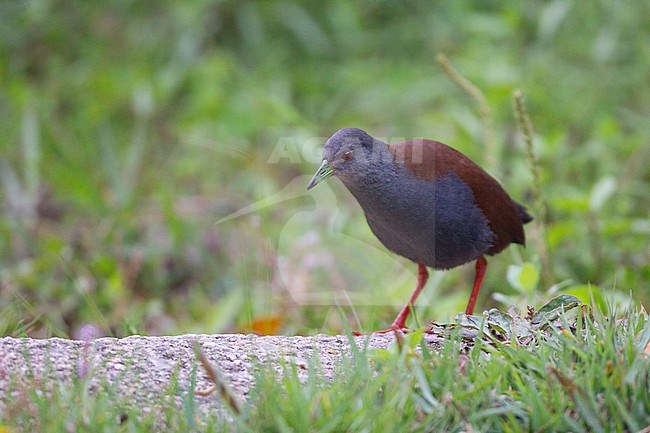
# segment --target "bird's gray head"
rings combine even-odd
[[[323,162],[309,183],[306,189],[311,189],[321,181],[333,175],[338,177],[345,182],[353,179],[362,177],[376,167],[390,159],[390,155],[386,144],[374,138],[361,129],[353,128],[343,128],[332,135],[324,145],[323,154]]]

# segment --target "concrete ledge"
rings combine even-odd
[[[332,378],[342,357],[351,352],[348,337],[321,335],[309,337],[264,336],[231,334],[227,335],[190,335],[154,337],[101,338],[88,342],[55,338],[40,340],[30,339],[0,338],[0,411],[18,400],[28,387],[41,386],[48,390],[70,388],[74,378],[87,377],[90,389],[95,392],[109,389],[129,406],[137,404],[145,414],[162,404],[169,404],[170,394],[180,406],[191,387],[192,370],[196,371],[196,389],[206,389],[211,385],[202,367],[197,363],[193,347],[197,340],[207,358],[216,367],[240,399],[245,399],[254,384],[254,373],[256,368],[274,369],[280,373],[283,363],[296,363],[300,374],[307,374],[307,365],[314,356],[319,356],[325,378]],[[354,337],[358,347],[388,348],[396,341],[392,334]],[[200,411],[222,410],[219,398],[212,394],[207,396],[194,396]],[[426,335],[427,343],[438,346],[442,338],[432,335]],[[174,375],[177,387],[172,390]]]

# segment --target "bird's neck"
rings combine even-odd
[[[419,182],[406,174],[403,164],[396,160],[394,155],[387,146],[374,146],[371,156],[367,154],[368,162],[360,166],[353,172],[341,178],[344,184],[355,197],[364,210],[373,209],[390,208],[403,200],[413,192],[410,183]]]
[[[391,200],[395,200],[404,194],[400,191],[401,183],[397,172],[392,161],[385,161],[385,162],[374,164],[357,173],[352,177],[342,180],[348,189],[355,197],[360,204],[364,209],[387,206]]]

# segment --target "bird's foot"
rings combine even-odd
[[[405,334],[411,331],[410,330],[409,328],[404,326],[405,327],[390,326],[389,328],[382,330],[374,331],[370,333],[369,332],[370,335],[375,334],[399,333]],[[357,331],[352,331],[353,336],[357,336],[368,335],[368,334],[359,332]]]
[[[400,327],[392,325],[388,328],[383,330],[373,332],[373,334],[377,334],[396,333],[401,333],[405,334],[411,331],[408,327],[404,326]]]

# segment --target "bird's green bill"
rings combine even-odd
[[[309,190],[315,186],[320,182],[325,179],[329,177],[333,174],[334,168],[329,164],[327,160],[323,160],[322,163],[317,171],[310,181],[307,186],[307,190]]]

